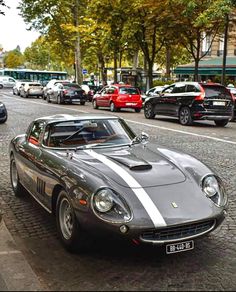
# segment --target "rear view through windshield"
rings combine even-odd
[[[225,86],[216,85],[212,86],[208,85],[202,85],[205,91],[205,97],[207,98],[211,98],[215,97],[222,98],[231,99],[231,95],[227,88],[223,87]]]
[[[140,94],[137,88],[133,87],[121,87],[119,91],[120,91],[120,94]]]

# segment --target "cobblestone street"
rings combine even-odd
[[[22,198],[14,197],[10,182],[8,148],[10,140],[16,135],[24,132],[31,121],[37,117],[58,113],[75,113],[81,111],[94,112],[90,103],[84,106],[75,105],[67,106],[48,104],[44,101],[32,98],[28,100],[13,96],[10,92],[0,92],[0,98],[5,104],[8,110],[9,117],[7,123],[0,125],[0,209],[7,227],[21,249],[46,290],[62,291],[69,290],[91,290],[95,291],[114,290],[130,290],[134,291],[161,290],[184,290],[188,291],[192,290],[235,291],[236,287],[236,150],[236,143],[227,143],[227,139],[231,141],[236,141],[236,123],[229,123],[226,128],[218,128],[209,122],[197,124],[192,127],[181,127],[176,121],[157,119],[151,122],[154,126],[159,124],[160,128],[144,125],[145,121],[143,113],[123,112],[118,114],[129,120],[133,129],[138,133],[143,131],[149,134],[152,142],[157,142],[158,146],[168,147],[191,154],[201,160],[218,173],[223,180],[229,197],[229,205],[228,214],[223,224],[215,231],[208,236],[195,241],[195,249],[187,252],[166,256],[163,248],[153,247],[131,247],[115,244],[101,243],[88,253],[82,254],[71,254],[64,250],[57,237],[56,230],[55,218],[50,215],[27,194]],[[185,135],[184,130],[198,134],[212,136],[211,132],[215,132],[214,136],[224,138],[226,142],[208,139],[199,135]],[[161,129],[161,126],[179,130],[178,132]],[[143,122],[142,126],[136,122]]]

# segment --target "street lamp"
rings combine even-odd
[[[222,70],[221,83],[224,85],[226,85],[226,79],[225,81],[226,77],[225,79],[226,73],[226,64],[227,50],[228,34],[229,20],[229,16],[228,12],[225,16],[225,25],[224,36],[224,40],[223,57]]]

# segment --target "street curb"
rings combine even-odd
[[[22,253],[17,247],[15,242],[7,228],[0,214],[0,291],[42,291],[44,290],[37,277]]]

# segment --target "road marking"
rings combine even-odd
[[[149,127],[156,128],[163,130],[170,131],[174,132],[202,138],[204,138],[220,142],[230,144],[236,145],[236,142],[219,138],[217,138],[205,135],[198,134],[186,131],[179,130],[161,126],[153,125],[147,123],[139,122],[127,119],[124,119],[128,122],[132,123]],[[29,102],[45,106],[50,106],[58,108],[60,108],[62,107],[58,105],[39,103],[39,102],[27,100],[27,102]],[[91,112],[75,109],[62,106],[64,107],[62,108],[69,110],[84,113],[89,113]],[[12,95],[7,95],[5,92],[4,95],[10,98],[12,98]],[[14,97],[17,99],[22,100],[22,98],[20,98]]]
[[[48,103],[41,103],[36,101],[28,100],[27,101],[21,98],[15,97],[16,99],[24,101],[28,103],[28,102],[41,105],[49,107],[47,106],[49,106],[62,109],[62,107],[59,105],[55,105]],[[72,110],[73,111],[85,113],[89,113],[89,112],[81,110],[70,108],[63,106],[63,110],[64,109]],[[9,98],[13,98],[12,97],[11,95],[7,95],[6,93],[3,94]]]
[[[21,252],[22,251],[14,250],[12,251],[4,251],[0,252],[0,256],[3,255],[17,254],[20,254]]]
[[[105,156],[96,152],[92,150],[84,150],[86,153],[105,164],[107,166],[123,179],[134,193],[141,203],[151,219],[153,223],[156,228],[159,227],[167,226],[167,225],[163,217],[158,209],[149,196],[139,183],[135,180],[135,178],[131,175],[124,169],[120,166]]]
[[[198,137],[205,138],[213,140],[220,142],[236,145],[236,142],[219,138],[217,138],[205,135],[198,134],[185,131],[173,129],[161,126],[153,125],[146,123],[139,122],[131,120],[126,119],[126,121],[132,123],[142,125],[149,127],[156,128],[163,130],[175,132]]]

